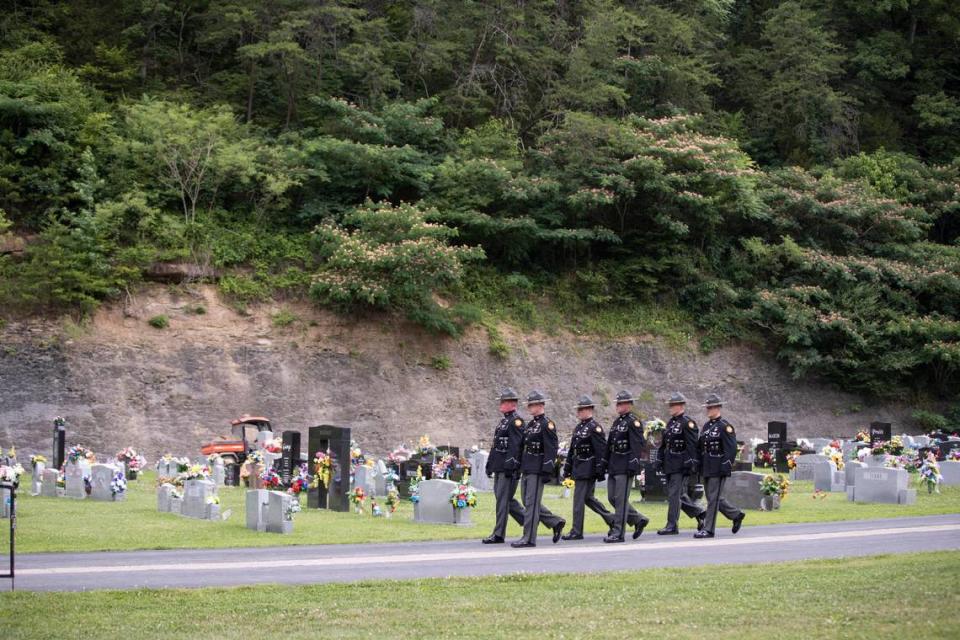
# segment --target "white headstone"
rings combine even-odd
[[[225,479],[225,469],[223,460],[218,457],[210,466],[211,474],[211,478],[216,488],[224,485]]]
[[[909,489],[909,473],[903,469],[868,467],[855,470],[855,486],[848,490],[848,498],[860,503],[914,504],[916,500],[916,489]]]
[[[359,465],[354,472],[354,487],[362,487],[367,496],[372,496],[376,495],[376,488],[375,481],[373,477],[372,469],[363,465]]]
[[[844,471],[845,475],[845,481],[847,488],[855,486],[856,476],[856,469],[867,468],[867,465],[858,461],[850,461],[845,463]]]
[[[268,490],[255,489],[246,491],[245,505],[246,509],[246,528],[257,531],[265,531],[266,526],[265,515],[265,506],[268,500]]]
[[[31,496],[37,496],[42,494],[42,479],[45,468],[45,463],[39,461],[33,468],[32,474],[31,491]]]
[[[417,507],[415,519],[421,522],[430,523],[455,524],[458,520],[456,510],[450,502],[450,494],[457,489],[458,483],[447,480],[424,480],[419,483],[419,500]],[[461,510],[469,513],[469,508]],[[470,514],[466,514],[468,522]]]
[[[111,464],[95,464],[91,466],[90,476],[91,478],[91,498],[95,500],[104,501],[114,501],[114,495],[111,490],[111,484],[115,476],[121,469]]]
[[[207,500],[216,493],[214,490],[215,486],[212,481],[206,480],[188,480],[184,482],[183,501],[183,510],[182,515],[192,518],[201,519],[206,519],[207,515]]]
[[[724,483],[722,496],[735,506],[741,509],[760,509],[763,496],[760,490],[760,484],[765,474],[753,472],[735,471]]]
[[[837,471],[832,462],[823,462],[814,465],[814,487],[816,491],[833,492],[846,492],[846,475],[844,471]]]
[[[289,510],[293,497],[285,492],[273,491],[268,491],[268,500],[266,508],[266,532],[288,534],[292,532],[292,518]]]
[[[375,464],[373,477],[375,488],[375,496],[387,496],[386,478],[388,470],[386,465],[382,459],[378,459]]]
[[[157,489],[157,508],[158,512],[170,512],[171,508],[171,497],[174,489],[174,485],[168,483],[164,483]]]
[[[45,497],[57,497],[57,483],[59,476],[57,469],[44,469],[42,476],[42,480],[41,495]]]
[[[945,486],[953,486],[960,485],[960,461],[952,461],[947,460],[939,462],[942,477],[941,484]]]
[[[78,462],[67,462],[64,469],[65,491],[65,496],[69,498],[83,499],[86,498],[86,493],[84,477],[89,477],[90,471],[90,465],[88,461],[83,460]]]

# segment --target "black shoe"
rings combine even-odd
[[[644,529],[647,525],[649,523],[649,519],[646,519],[635,525],[634,531],[631,537],[635,540],[642,534]]]
[[[552,540],[555,545],[561,538],[562,534],[566,522],[562,520],[553,528],[553,536]]]
[[[511,543],[511,547],[516,548],[522,548],[535,547],[536,545],[535,543],[523,541],[517,541]]]
[[[706,514],[702,513],[696,516],[697,526],[697,531],[702,531],[704,527],[705,523],[705,515]]]
[[[704,530],[700,530],[692,536],[696,539],[714,538],[715,537],[713,532],[709,532]]]
[[[481,540],[483,544],[501,544],[505,542],[505,538],[498,536],[492,535],[488,537]]]
[[[657,531],[657,535],[677,535],[680,533],[676,527],[666,527]]]
[[[570,533],[563,535],[562,534],[561,539],[566,541],[571,540],[583,540],[584,536],[579,534]]]
[[[732,527],[732,533],[735,534],[740,530],[746,514],[741,512],[740,516],[734,519]]]
[[[619,536],[607,535],[603,540],[604,543],[623,543],[625,540],[623,536]]]

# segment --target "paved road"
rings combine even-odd
[[[954,549],[960,549],[960,514],[953,515],[842,522],[746,527],[734,537],[726,528],[714,540],[693,540],[689,533],[664,538],[647,531],[639,540],[617,545],[602,544],[600,536],[589,536],[585,541],[552,543],[548,538],[541,538],[536,549],[513,549],[506,545],[482,546],[478,540],[381,544],[307,546],[204,550],[185,550],[19,555],[16,589],[65,591],[107,589],[228,586],[262,583],[298,584],[366,580],[556,572],[593,572],[658,567],[781,561]]]

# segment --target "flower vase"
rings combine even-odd
[[[564,487],[561,497],[565,499],[570,497],[570,489],[566,487]]]
[[[362,514],[362,508],[358,505],[356,505],[355,508],[355,513],[359,515],[360,514]]]
[[[760,509],[763,511],[773,511],[779,507],[779,496],[773,495],[764,495],[761,499]]]

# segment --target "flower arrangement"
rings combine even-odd
[[[387,487],[396,487],[396,483],[400,478],[394,469],[389,469],[384,477],[385,483]]]
[[[130,471],[138,472],[146,468],[147,462],[144,456],[137,453],[132,447],[128,447],[116,453],[116,459],[121,462],[126,464]]]
[[[418,467],[416,476],[409,483],[408,487],[410,494],[410,501],[414,503],[419,502],[419,483],[423,480],[422,469],[419,465]]]
[[[790,481],[781,474],[771,474],[765,476],[760,483],[760,490],[763,495],[772,496],[777,496],[781,499],[785,498],[789,490],[790,485]]]
[[[562,487],[566,489],[573,489],[575,485],[575,481],[570,477],[566,477],[561,483]]]
[[[872,444],[871,449],[871,455],[876,456],[881,456],[885,455],[888,451],[888,444],[884,441],[877,441]]]
[[[390,462],[398,465],[410,459],[411,451],[402,445],[400,445],[387,455],[387,460]]]
[[[123,472],[118,471],[114,476],[111,482],[110,487],[112,495],[116,496],[125,492],[127,488],[127,484],[125,476]]]
[[[857,452],[857,457],[858,461],[863,462],[867,456],[871,454],[871,450],[867,448],[860,448]]]
[[[904,452],[904,445],[900,436],[893,436],[889,442],[887,443],[886,452],[891,455],[898,456],[902,455]]]
[[[844,463],[842,449],[837,441],[833,441],[830,445],[824,447],[820,453],[831,460],[838,471],[843,470],[844,468]]]
[[[356,466],[364,464],[365,460],[364,456],[361,449],[355,441],[351,441],[351,465]]]
[[[184,480],[208,480],[210,477],[210,471],[207,466],[195,464],[188,467],[185,471],[181,471]]]
[[[476,491],[471,485],[460,484],[450,493],[450,501],[455,509],[471,508],[476,506],[477,502]]]
[[[371,515],[374,517],[383,517],[383,512],[381,508],[377,502],[374,496],[371,496]]]
[[[264,450],[270,453],[275,454],[281,453],[282,449],[282,438],[274,438],[266,441],[264,446]]]
[[[861,430],[859,430],[856,435],[854,439],[855,442],[870,442],[870,437],[868,432]]]
[[[386,499],[387,510],[386,514],[388,518],[392,513],[395,513],[400,503],[400,498],[399,493],[395,488],[388,491]]]
[[[248,454],[245,460],[255,465],[263,464],[264,458],[261,452],[257,451],[253,451]]]
[[[947,458],[951,461],[960,461],[960,449],[955,448],[950,451],[949,458]]]
[[[19,479],[25,469],[19,464],[14,464],[12,465],[0,465],[0,481],[11,483],[15,486],[19,484]]]
[[[332,476],[332,460],[330,454],[318,451],[315,456],[314,461],[314,477],[311,486],[314,488],[319,488],[321,484],[324,487],[330,487]]]
[[[454,459],[452,455],[446,455],[435,462],[432,467],[432,477],[435,479],[446,479],[453,467]]]
[[[219,505],[220,503],[220,499],[218,495],[214,494],[209,496],[208,496],[206,500],[206,504],[214,504]]]
[[[768,448],[757,452],[756,457],[757,462],[759,467],[772,467],[775,461],[773,455]]]
[[[38,464],[44,464],[47,462],[47,458],[45,456],[38,454],[33,454],[30,459],[31,467],[35,469]]]
[[[918,480],[921,485],[926,487],[929,493],[940,493],[939,486],[942,480],[942,476],[936,458],[931,451],[929,452],[920,467]]]
[[[361,487],[355,487],[353,491],[350,495],[350,501],[354,504],[355,512],[359,514],[363,512],[363,508],[366,497],[365,490]]]
[[[295,496],[297,496],[309,487],[307,466],[305,463],[298,466],[296,474],[291,482],[288,492]]]
[[[75,445],[68,450],[66,457],[67,461],[75,464],[80,462],[82,460],[91,460],[95,457],[92,452],[81,445]]]
[[[292,520],[294,514],[301,512],[302,509],[299,500],[290,500],[284,513],[285,520]]]
[[[433,456],[437,451],[437,447],[430,442],[429,436],[425,435],[420,437],[416,453],[420,456]]]
[[[265,489],[275,490],[282,488],[282,481],[278,473],[272,469],[268,469],[261,473],[259,477]]]
[[[665,431],[666,425],[664,421],[658,418],[647,421],[644,425],[644,437],[646,438],[652,435],[662,434],[663,431]]]
[[[797,458],[801,455],[801,451],[795,450],[786,455],[786,460],[788,469],[792,470],[796,468]]]

